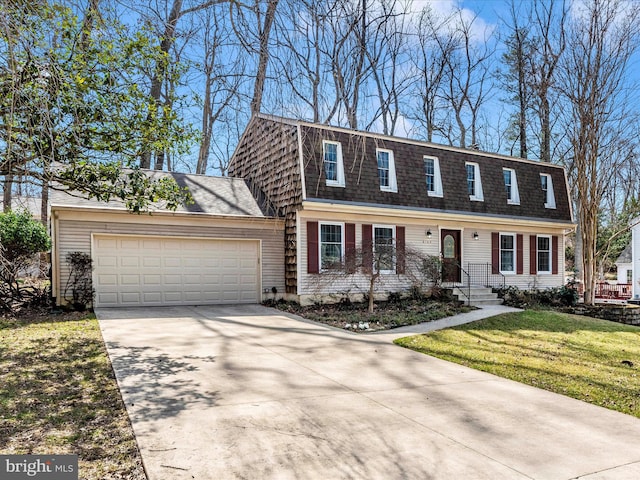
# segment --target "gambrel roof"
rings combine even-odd
[[[231,175],[249,178],[258,183],[269,198],[281,207],[299,205],[304,201],[406,209],[428,212],[433,211],[490,217],[516,218],[567,224],[573,223],[565,170],[557,165],[424,142],[264,115],[253,116],[232,158],[229,170]],[[339,143],[343,162],[344,186],[336,186],[327,181],[324,165],[323,145],[326,141]],[[393,153],[397,191],[383,191],[379,185],[376,151],[383,148]],[[442,187],[442,196],[429,195],[425,183],[424,156],[438,158]],[[478,164],[484,195],[482,201],[472,200],[467,192],[467,163]],[[508,201],[502,169],[509,169],[516,173],[520,201],[517,205]],[[548,177],[552,183],[555,205],[551,208],[545,204],[545,193],[541,186],[541,176]]]

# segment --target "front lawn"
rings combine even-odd
[[[484,320],[422,335],[411,336],[396,340],[397,344],[417,351],[510,379],[625,413],[640,417],[640,328],[602,320],[548,311],[526,311],[504,314]]]
[[[44,317],[18,320],[0,319],[0,452],[4,454],[79,454],[79,478],[92,480],[115,479],[141,480],[146,479],[135,440],[113,374],[103,343],[97,320],[92,316],[76,316],[71,319]]]

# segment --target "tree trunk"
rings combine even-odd
[[[7,174],[5,176],[5,180],[3,186],[3,210],[5,213],[11,211],[12,199],[13,175]]]
[[[48,211],[49,191],[49,187],[48,182],[44,179],[41,194],[41,222],[46,228],[48,224]]]
[[[253,98],[251,102],[251,113],[255,114],[260,112],[266,77],[269,55],[269,40],[271,28],[274,20],[277,6],[279,0],[269,0],[267,6],[264,23],[260,36],[259,62],[255,81]]]
[[[164,79],[168,66],[168,55],[171,48],[175,41],[175,32],[177,23],[181,15],[182,0],[174,0],[169,16],[165,24],[165,29],[160,44],[160,50],[167,56],[158,62],[151,79],[150,100],[155,108],[151,108],[147,116],[147,123],[151,125],[155,116],[158,115],[161,108],[160,98]],[[151,169],[151,162],[152,152],[147,149],[141,153],[140,167],[144,169]]]
[[[551,162],[551,144],[550,111],[549,102],[546,91],[540,93],[540,110],[541,132],[541,145],[540,158],[542,162]]]

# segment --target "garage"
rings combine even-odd
[[[94,234],[92,239],[93,281],[95,292],[95,306],[100,307],[256,303],[260,301],[260,242],[256,240],[165,237],[152,235],[102,235]]]

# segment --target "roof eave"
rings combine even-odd
[[[331,211],[337,213],[350,213],[400,217],[409,218],[424,218],[430,220],[450,220],[454,218],[459,220],[462,218],[469,223],[493,223],[497,225],[510,225],[519,224],[549,226],[566,229],[574,230],[576,226],[575,222],[563,220],[554,220],[532,217],[516,217],[498,214],[480,214],[472,212],[401,206],[360,203],[356,202],[342,202],[333,200],[315,199],[303,200],[302,209],[309,211],[327,211],[327,207],[331,207]]]

